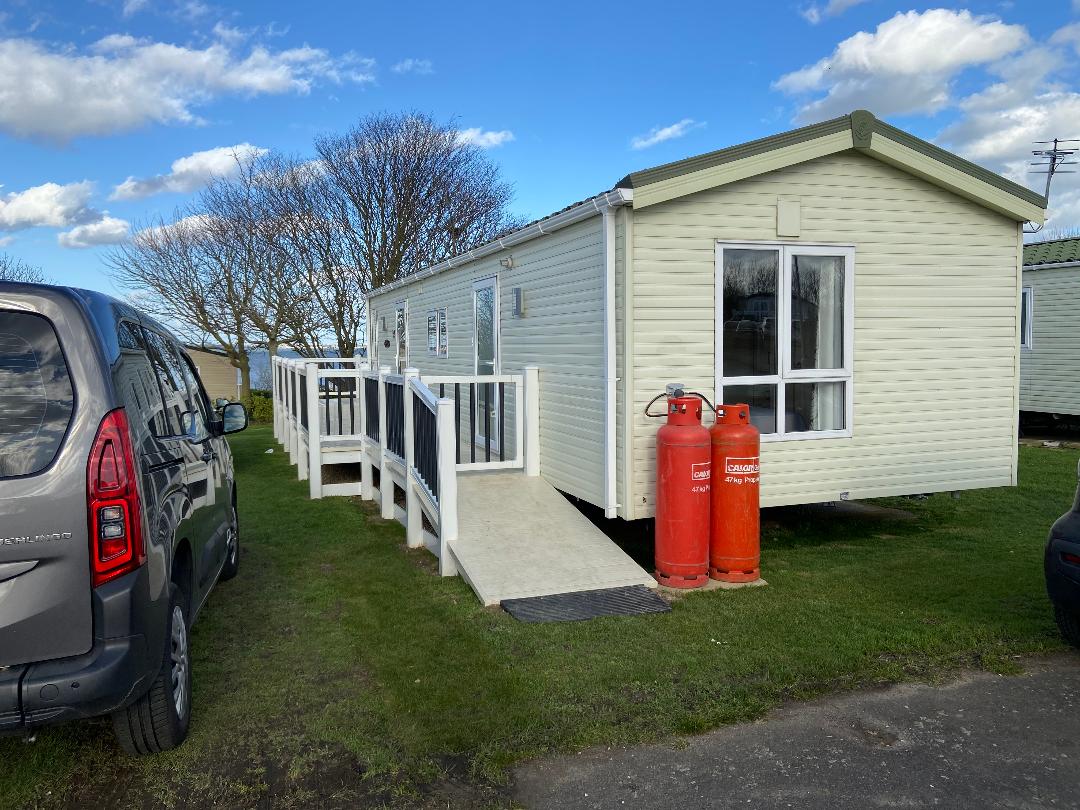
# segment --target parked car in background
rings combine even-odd
[[[1054,607],[1056,621],[1064,637],[1074,646],[1080,648],[1080,485],[1071,510],[1053,524],[1046,548],[1044,562],[1047,590]],[[1080,466],[1078,466],[1078,480],[1080,480]]]
[[[171,749],[186,739],[191,713],[190,627],[217,580],[235,577],[239,563],[239,531],[232,457],[223,435],[244,429],[248,418],[242,404],[212,408],[189,355],[165,327],[127,305],[97,292],[41,285],[0,283],[0,732],[19,732],[44,724],[110,714],[119,742],[127,752],[145,754]]]

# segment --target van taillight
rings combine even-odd
[[[89,528],[92,584],[96,587],[134,570],[145,562],[137,479],[128,424],[123,407],[109,412],[102,421],[93,444],[87,467],[88,524]]]

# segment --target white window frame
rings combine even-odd
[[[1022,287],[1021,302],[1022,313],[1020,321],[1021,330],[1020,341],[1020,349],[1030,351],[1033,347],[1033,337],[1034,291],[1032,285],[1025,285]],[[1026,329],[1023,327],[1024,321],[1023,314],[1026,314]]]
[[[449,339],[446,307],[439,307],[427,310],[428,356],[443,358],[448,358]],[[432,322],[434,318],[435,338],[434,347],[430,341],[430,331]],[[441,341],[441,337],[445,331],[447,339],[444,346]]]
[[[761,385],[774,385],[776,390],[776,433],[762,434],[762,442],[852,438],[854,409],[854,309],[855,247],[850,244],[803,243],[782,241],[740,242],[718,240],[716,244],[715,271],[715,387],[719,402],[724,402],[724,386]],[[777,299],[778,374],[766,375],[723,377],[723,253],[724,249],[772,250],[777,252],[779,271]],[[844,301],[843,368],[791,370],[791,329],[790,308],[792,255],[815,255],[834,256],[841,255],[845,258]],[[786,384],[801,382],[844,382],[845,427],[841,430],[786,432]]]

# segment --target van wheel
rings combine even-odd
[[[189,610],[186,596],[174,582],[170,587],[169,619],[161,668],[147,693],[126,708],[112,714],[114,730],[121,747],[131,755],[150,754],[170,750],[180,745],[186,738],[190,722],[192,683],[188,622]]]
[[[238,514],[235,502],[231,505],[230,522],[227,538],[226,560],[222,568],[219,579],[225,581],[233,578],[238,574],[240,550]]]
[[[1055,618],[1060,631],[1062,635],[1068,643],[1075,647],[1080,648],[1080,611],[1072,610],[1068,610],[1055,604]]]

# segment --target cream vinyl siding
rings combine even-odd
[[[714,364],[716,241],[776,241],[777,197],[801,202],[801,236],[786,243],[855,245],[854,408],[853,437],[779,441],[762,444],[762,503],[766,506],[868,497],[1015,484],[1020,242],[1015,221],[868,156],[849,150],[634,211],[631,237],[632,307],[632,518],[653,516],[655,500],[654,438],[660,422],[641,415],[646,402],[673,380],[714,395]]]
[[[219,398],[224,398],[234,401],[238,399],[237,370],[228,358],[214,353],[191,348],[186,350],[196,368],[208,396],[212,400]]]
[[[409,364],[424,374],[474,374],[473,282],[497,275],[500,304],[500,373],[519,374],[525,365],[536,364],[540,369],[540,439],[542,475],[556,488],[595,504],[603,504],[604,420],[603,347],[603,264],[601,219],[599,215],[492,255],[403,286],[371,299],[370,306],[377,320],[385,315],[390,326],[396,301],[408,299],[410,351]],[[447,307],[449,356],[441,359],[427,355],[427,310],[440,307]],[[523,288],[525,317],[513,317],[513,287]],[[513,448],[512,404],[508,398],[506,436],[508,458]],[[503,268],[499,262],[512,255],[513,268]]]
[[[1023,286],[1032,288],[1032,349],[1021,349],[1020,411],[1080,415],[1080,265],[1071,267],[1028,270],[1023,272]]]

